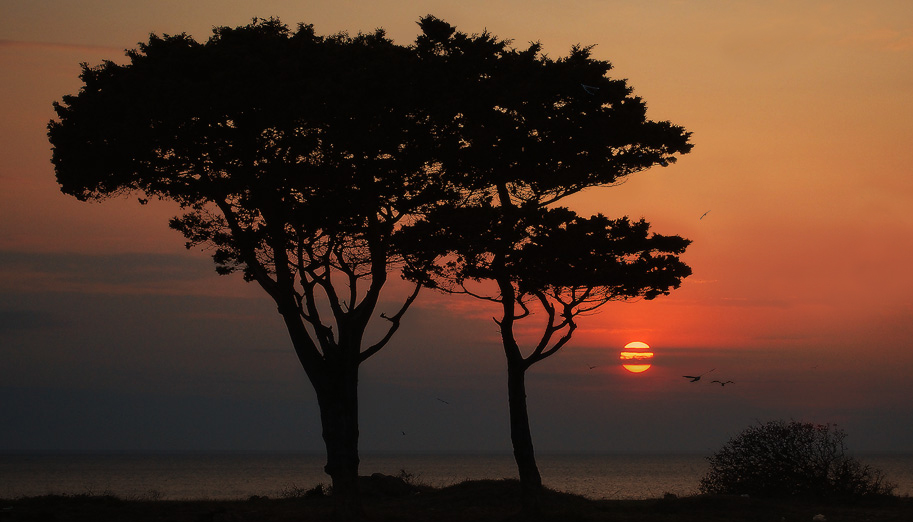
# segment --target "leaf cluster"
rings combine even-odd
[[[224,273],[251,263],[240,252],[291,234],[309,242],[318,237],[357,237],[378,214],[389,229],[403,216],[439,198],[431,184],[435,171],[428,158],[431,135],[419,114],[424,90],[412,52],[389,41],[381,30],[371,34],[316,36],[312,26],[302,25],[294,32],[273,18],[237,28],[217,28],[206,43],[198,43],[186,35],[156,36],[127,53],[130,62],[122,65],[109,61],[94,67],[83,64],[81,91],[54,105],[59,117],[48,126],[60,189],[81,199],[100,199],[133,191],[176,201],[190,211],[172,224],[194,244],[206,243],[217,247],[216,261]]]
[[[435,120],[442,124],[441,134],[449,138],[440,158],[460,186],[480,189],[505,184],[514,200],[549,204],[588,187],[613,185],[631,174],[654,165],[667,165],[692,148],[689,131],[665,121],[655,122],[646,118],[646,105],[623,80],[610,78],[611,63],[591,57],[592,47],[573,46],[569,55],[554,60],[543,54],[540,42],[520,50],[488,33],[470,36],[430,16],[420,22],[423,33],[416,41],[416,53],[428,63],[449,97],[448,104],[436,107]]]
[[[422,280],[427,285],[450,292],[475,294],[475,284],[487,280],[506,279],[516,286],[518,300],[541,293],[585,310],[607,301],[641,297],[648,299],[667,294],[692,272],[678,257],[691,241],[677,237],[649,233],[649,224],[643,220],[632,222],[628,218],[610,219],[600,214],[585,218],[564,207],[548,208],[527,205],[506,214],[501,206],[482,206],[448,209],[440,216],[434,214],[403,233],[412,236],[413,247],[407,256],[407,275]],[[490,296],[490,300],[500,301],[504,296]]]

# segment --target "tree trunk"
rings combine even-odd
[[[335,519],[346,521],[364,519],[358,488],[358,469],[359,465],[358,444],[359,433],[358,424],[358,350],[337,350],[342,353],[357,354],[347,358],[339,355],[329,358],[322,356],[308,334],[301,320],[297,304],[291,299],[277,300],[297,355],[315,391],[320,412],[322,431],[327,453],[327,461],[324,470],[331,477]]]
[[[317,392],[317,396],[321,414],[322,434],[327,449],[327,462],[324,470],[332,479],[332,496],[334,500],[334,519],[346,521],[362,519],[364,515],[358,491],[358,470],[359,466],[358,439],[357,365],[334,373],[336,378],[328,378]]]
[[[532,515],[538,514],[541,510],[542,481],[536,462],[532,439],[530,430],[525,387],[525,367],[519,364],[508,362],[508,384],[510,423],[511,437],[514,455],[518,467],[521,489],[522,510],[525,514]]]

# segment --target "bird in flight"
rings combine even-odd
[[[450,404],[449,402],[440,398],[435,398],[439,401],[445,404]]]
[[[709,210],[705,212],[700,216],[699,220],[700,219],[704,219],[702,218],[704,217],[711,211]]]
[[[593,366],[589,366],[587,367],[591,370],[594,369],[598,367],[598,365],[594,365]]]
[[[724,386],[729,383],[734,383],[734,381],[728,380],[726,381],[714,380],[710,382],[713,383],[718,383],[722,386]]]
[[[715,370],[715,367],[714,369],[708,370],[708,371],[696,376],[685,375],[684,378],[690,379],[690,382],[696,382],[700,380],[702,376]]]
[[[585,84],[580,84],[583,88],[588,94],[593,95],[599,90],[599,87],[590,86]]]

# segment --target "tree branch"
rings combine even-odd
[[[514,315],[513,320],[520,320],[525,318],[531,315],[531,312],[526,304],[523,300],[522,296],[516,296],[515,299],[516,303],[520,306],[523,311],[520,315]]]
[[[223,198],[213,198],[213,200],[220,210],[225,218],[233,237],[243,245],[239,249],[244,260],[258,284],[279,304],[281,297],[278,292],[278,282],[270,277],[268,272],[258,260],[256,254],[256,246],[242,244],[250,242],[246,239],[248,235],[239,222],[230,204]]]
[[[566,328],[565,334],[550,348],[543,350],[539,347],[528,359],[530,365],[552,355],[562,348],[571,338],[577,326],[573,319],[575,312],[573,305],[564,304],[564,309],[561,315],[564,319],[561,323],[551,328],[551,332],[548,333],[549,340],[554,333]],[[549,322],[552,323],[554,315],[554,308],[552,308]]]
[[[359,357],[359,363],[372,356],[386,345],[400,326],[401,318],[405,313],[417,297],[422,287],[422,284],[416,284],[414,290],[407,298],[399,310],[391,318],[382,313],[381,317],[388,320],[392,323],[384,337],[379,341],[361,353]]]
[[[548,300],[548,298],[542,292],[533,292],[533,293],[540,303],[547,315],[546,325],[538,343],[533,352],[527,359],[535,359],[545,348],[556,330],[554,326],[555,318],[555,309]]]
[[[337,344],[333,332],[332,327],[326,325],[322,322],[316,302],[316,296],[313,290],[317,283],[314,281],[306,281],[302,278],[302,288],[304,293],[303,300],[307,313],[301,307],[301,315],[303,319],[312,325],[321,347],[327,352],[336,348]],[[299,307],[303,303],[299,300]]]
[[[311,276],[315,283],[321,287],[326,297],[332,313],[337,320],[337,324],[345,315],[345,311],[339,299],[332,281],[332,264],[330,260],[332,247],[328,247],[326,252],[320,255],[320,261],[317,265],[322,269],[322,273],[318,274],[316,270],[311,270]]]
[[[337,265],[341,272],[347,276],[349,283],[348,282],[349,292],[349,309],[352,310],[356,306],[357,296],[358,276],[350,263],[345,258],[341,247],[337,242],[331,249],[337,261]]]
[[[450,290],[446,293],[459,294],[464,294],[477,299],[484,300],[497,303],[501,303],[501,299],[476,293],[470,290],[466,287],[464,282],[460,282],[459,284],[462,289],[462,292]]]

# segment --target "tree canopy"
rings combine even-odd
[[[321,337],[328,335],[317,308],[307,305],[314,290],[324,289],[337,320],[355,315],[360,297],[373,306],[385,266],[395,257],[392,235],[400,220],[442,196],[429,154],[431,135],[418,114],[425,92],[415,76],[416,59],[408,49],[392,44],[381,30],[369,35],[320,37],[306,24],[292,32],[277,20],[256,20],[247,27],[215,29],[212,38],[202,45],[186,35],[155,36],[127,53],[129,63],[122,65],[107,61],[96,67],[82,65],[83,90],[55,105],[59,119],[48,126],[58,181],[63,191],[85,201],[133,192],[176,201],[187,211],[171,223],[188,238],[188,245],[210,246],[220,274],[241,270],[247,279],[257,281],[273,297],[296,307]],[[350,286],[343,298],[337,297],[328,274],[339,269]],[[368,287],[365,294],[354,290],[362,279]],[[303,286],[290,293],[296,281]]]
[[[646,118],[646,104],[624,81],[607,76],[612,64],[592,57],[592,47],[574,46],[569,55],[554,60],[543,53],[541,44],[535,42],[520,50],[488,33],[469,36],[437,18],[428,17],[419,22],[423,33],[416,41],[416,54],[431,63],[432,74],[446,91],[449,103],[438,106],[437,121],[447,132],[449,149],[442,157],[449,174],[455,176],[460,185],[485,192],[504,184],[512,201],[548,205],[586,188],[611,185],[638,171],[657,165],[668,165],[676,161],[676,155],[691,151],[690,132],[667,121],[653,121]]]

